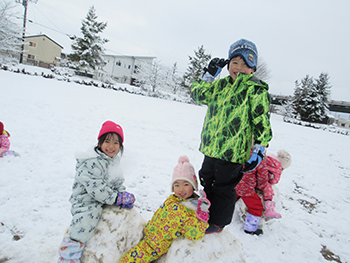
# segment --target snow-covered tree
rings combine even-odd
[[[284,102],[282,102],[281,114],[285,117],[287,117],[294,118],[295,116],[295,112],[293,108],[293,103],[292,99],[289,99]]]
[[[166,68],[166,88],[171,92],[175,95],[178,91],[181,85],[182,78],[177,74],[177,63],[175,62],[171,68]]]
[[[329,78],[327,74],[322,73],[319,79],[315,82],[313,78],[308,75],[300,82],[296,81],[296,87],[294,92],[293,101],[293,108],[295,112],[300,119],[304,121],[315,122],[323,122],[327,116],[328,108],[327,104],[330,86],[328,83]]]
[[[328,104],[329,98],[330,100],[331,86],[329,82],[329,78],[330,78],[327,73],[321,73],[318,79],[316,79],[316,88],[321,97],[321,101],[324,107],[328,109],[329,108]]]
[[[164,85],[164,78],[163,76],[164,72],[163,67],[158,60],[156,60],[152,62],[154,63],[143,61],[141,61],[137,63],[137,73],[135,76],[135,84],[139,86],[144,90],[154,93],[157,89],[163,85]]]
[[[21,38],[21,30],[18,24],[14,23],[16,14],[12,11],[15,7],[11,2],[7,1],[1,1],[0,4],[0,54],[3,62],[7,62],[11,61],[18,60],[17,56],[18,56],[21,50],[22,39]]]
[[[183,85],[188,88],[190,87],[191,83],[197,79],[203,74],[203,70],[208,64],[211,58],[211,54],[206,54],[203,45],[201,45],[196,52],[194,50],[195,56],[188,56],[189,58],[189,65],[187,69],[187,70],[183,76]]]
[[[109,41],[106,39],[102,39],[99,34],[103,32],[107,25],[107,22],[97,22],[97,16],[93,5],[89,10],[87,16],[82,22],[81,30],[83,37],[72,36],[73,43],[71,46],[73,53],[68,55],[69,59],[74,63],[70,66],[80,69],[91,70],[99,69],[103,67],[106,63],[102,56],[105,50],[103,45]]]

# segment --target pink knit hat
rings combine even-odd
[[[1,121],[0,124],[0,136],[4,131],[4,125]]]
[[[122,144],[124,141],[124,135],[123,130],[121,126],[111,121],[105,121],[102,126],[98,136],[98,140],[99,140],[101,136],[107,133],[112,132],[116,133],[120,135],[122,139]]]
[[[177,166],[174,169],[171,185],[171,190],[173,193],[173,185],[176,180],[184,180],[189,182],[197,192],[198,188],[198,183],[194,168],[192,164],[190,162],[188,157],[184,155],[184,156],[179,157]]]

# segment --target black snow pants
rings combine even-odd
[[[218,159],[205,156],[199,174],[200,182],[203,187],[208,199],[210,200],[211,204],[209,211],[209,223],[211,223],[223,227],[231,223],[234,211],[236,199],[236,194],[235,187],[243,177],[243,171],[242,173],[243,166],[242,164],[229,162]]]

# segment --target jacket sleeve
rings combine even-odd
[[[112,189],[103,178],[103,171],[101,167],[96,160],[90,159],[85,162],[76,172],[76,181],[83,185],[89,195],[94,199],[100,202],[100,203],[112,205],[115,203],[118,193],[118,191]]]
[[[263,160],[259,167],[255,170],[257,170],[257,188],[263,191],[263,194],[264,200],[271,200],[273,196],[273,190],[271,186],[268,181],[269,181],[270,177],[270,173],[267,166],[266,161],[267,160]]]
[[[254,85],[251,89],[250,100],[251,114],[251,118],[253,129],[254,138],[255,142],[264,146],[267,146],[269,142],[272,138],[272,131],[269,116],[270,96],[266,88],[260,85]]]
[[[194,216],[190,216],[185,222],[182,228],[181,233],[188,239],[194,241],[203,238],[206,229],[208,228],[209,224],[202,221],[197,218],[194,213]]]
[[[214,83],[209,83],[204,81],[199,78],[191,84],[191,96],[197,103],[207,105],[209,102],[214,90],[214,88],[216,81],[212,82]]]

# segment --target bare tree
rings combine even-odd
[[[15,23],[14,21],[16,17],[16,13],[13,12],[15,5],[8,1],[2,1],[0,4],[0,54],[2,57],[2,62],[6,62],[18,60],[17,56],[18,57],[21,50],[20,48],[22,43],[21,36],[21,31],[20,26]]]
[[[258,63],[256,72],[254,74],[256,77],[262,80],[267,82],[271,77],[271,72],[268,67],[267,64],[262,57],[259,56],[258,59]]]

